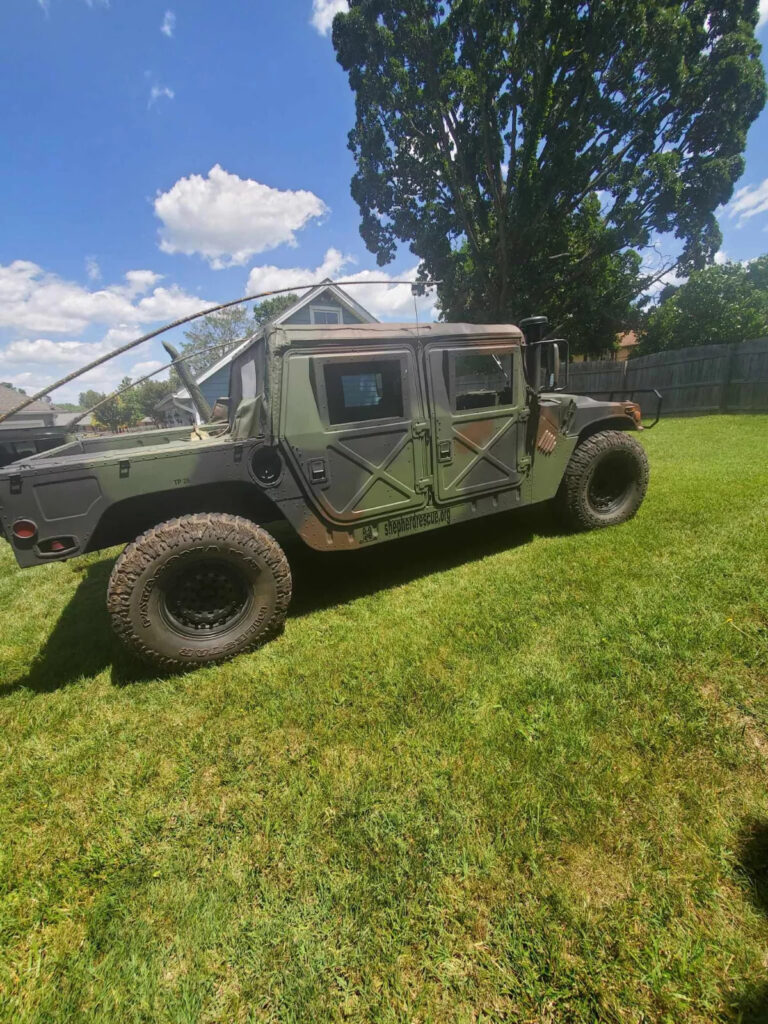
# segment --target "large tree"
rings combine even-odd
[[[351,189],[362,215],[361,235],[382,266],[393,259],[399,242],[408,242],[429,276],[441,280],[440,303],[446,317],[496,320],[540,311],[563,323],[583,348],[602,347],[616,329],[615,313],[627,314],[626,292],[639,293],[646,284],[635,255],[659,235],[674,233],[681,247],[679,266],[687,273],[706,264],[718,249],[721,237],[713,211],[728,200],[742,169],[746,131],[765,103],[765,82],[756,39],[757,0],[451,0],[350,0],[348,13],[335,16],[333,44],[355,94],[356,122],[349,141],[357,166]]]
[[[112,431],[135,426],[143,416],[135,388],[112,398],[97,409],[93,415],[96,424]],[[129,377],[124,377],[120,383],[120,389],[132,383]],[[99,393],[90,392],[91,395]],[[100,397],[95,400],[100,401]]]
[[[300,297],[294,293],[287,293],[265,299],[255,305],[253,310],[254,318],[257,324],[263,325],[274,319],[297,302]]]
[[[253,332],[253,322],[246,307],[236,306],[210,314],[200,319],[184,332],[186,340],[180,351],[181,356],[189,357],[186,364],[193,376],[197,377],[214,363],[220,359]],[[173,370],[170,375],[176,386],[181,385],[177,375]]]
[[[731,343],[768,335],[768,254],[745,266],[739,263],[712,266],[693,272],[687,281],[675,289],[668,289],[666,296],[649,316],[636,354],[645,354],[656,351],[711,344]]]

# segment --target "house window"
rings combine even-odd
[[[401,364],[399,359],[383,359],[367,362],[325,363],[324,368],[325,383],[330,424],[337,424],[403,416],[403,404],[401,374]]]
[[[316,306],[312,305],[310,308],[310,316],[312,324],[321,325],[337,325],[341,323],[341,312],[339,308],[331,306],[329,307]]]
[[[513,401],[512,376],[512,354],[508,352],[499,353],[477,352],[446,352],[448,389],[454,412],[511,405]]]

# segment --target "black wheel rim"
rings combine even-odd
[[[171,573],[162,586],[161,607],[163,617],[172,629],[187,636],[201,638],[216,636],[229,631],[246,616],[252,600],[252,591],[244,573],[224,559],[210,558],[196,558]]]
[[[610,515],[620,509],[629,498],[636,483],[635,467],[632,461],[623,451],[609,453],[599,461],[590,478],[588,485],[588,500],[594,511],[600,515]]]

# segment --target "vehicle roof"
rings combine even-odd
[[[429,323],[368,323],[330,326],[304,325],[290,325],[276,326],[268,332],[269,344],[278,346],[295,342],[314,344],[348,341],[354,343],[390,342],[419,340],[423,342],[458,339],[464,339],[481,343],[501,339],[521,342],[523,338],[520,328],[511,324]]]

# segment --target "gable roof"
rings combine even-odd
[[[0,413],[5,413],[9,412],[19,404],[25,396],[10,388],[0,385]],[[36,401],[30,405],[19,414],[19,416],[45,414],[53,416],[54,411],[50,405],[41,401]]]
[[[312,289],[272,320],[267,323],[271,325],[279,325],[325,293],[331,293],[334,299],[367,324],[378,323],[376,318],[342,289],[327,278]],[[223,357],[196,378],[198,384],[203,383],[228,364],[257,338],[264,330],[267,324],[263,324]],[[186,388],[181,388],[171,396],[168,396],[160,402],[156,408],[160,406],[170,398],[183,401],[189,399],[189,394]]]

